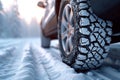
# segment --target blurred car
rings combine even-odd
[[[39,6],[46,9],[45,14],[41,21],[40,26],[41,24],[41,28],[42,34],[41,32],[42,36],[41,34],[42,38],[41,42],[42,40],[41,44],[42,42],[42,47],[47,48],[50,46],[50,40],[52,39],[56,39],[57,37],[57,33],[56,35],[57,31],[57,20],[55,12],[55,0],[47,0],[43,2],[41,0],[38,4],[38,6]]]
[[[42,21],[40,24],[42,32],[41,44],[43,44],[41,46],[45,48],[49,48],[50,46],[50,40],[58,38],[59,39],[59,43],[60,49],[62,54],[61,54],[63,61],[64,62],[72,67],[76,70],[86,70],[93,69],[99,67],[103,62],[105,57],[106,58],[107,56],[109,51],[109,47],[110,43],[119,42],[120,40],[120,27],[119,29],[120,23],[120,0],[114,0],[114,2],[111,0],[90,0],[92,1],[86,0],[46,0],[46,2],[41,2],[41,0],[38,4],[39,7],[42,7],[46,9],[44,17],[43,16]],[[42,5],[42,6],[40,5],[41,3]],[[48,5],[43,5],[46,4]],[[106,20],[111,20],[109,21]],[[111,21],[112,21],[112,23],[110,22]]]

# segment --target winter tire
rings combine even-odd
[[[87,70],[99,67],[103,62],[104,58],[106,58],[107,55],[109,50],[109,45],[111,41],[112,29],[111,30],[112,23],[109,21],[107,21],[97,17],[93,12],[90,6],[90,4],[89,0],[62,0],[60,8],[59,17],[59,25],[58,34],[60,46],[61,51],[62,55],[62,58],[64,62],[72,67],[76,70]]]
[[[41,40],[41,47],[45,48],[49,48],[50,46],[50,38],[45,37],[42,33],[41,37],[42,35]]]

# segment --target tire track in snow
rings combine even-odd
[[[32,54],[30,52],[30,47],[29,43],[23,42],[22,41],[22,45],[20,42],[17,46],[17,48],[16,45],[12,45],[12,47],[8,48],[5,49],[0,52],[1,56],[0,54],[0,58],[2,58],[0,62],[0,80],[36,80],[33,78],[34,72],[34,67],[33,62],[34,64]],[[15,46],[16,48],[14,48]]]
[[[21,60],[20,64],[18,68],[15,76],[14,75],[14,80],[36,80],[35,74],[36,76],[35,69],[35,63],[33,58],[33,54],[31,53],[30,44],[26,44],[24,47],[24,50],[22,54],[23,54]]]
[[[32,47],[32,50],[35,56],[36,55],[37,56],[36,59],[39,58],[40,63],[37,65],[41,64],[40,65],[42,64],[45,71],[46,71],[46,77],[47,75],[48,79],[40,79],[43,80],[81,80],[79,79],[84,80],[91,80],[91,78],[88,78],[90,77],[82,73],[79,73],[79,74],[75,72],[73,68],[71,68],[65,64],[63,63],[59,60],[51,56],[51,53],[50,53],[43,49],[38,46],[34,45],[34,47]]]

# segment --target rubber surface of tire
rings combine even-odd
[[[90,6],[89,0],[73,0],[70,2],[67,0],[62,0],[61,7],[60,6],[59,21],[59,38],[60,46],[62,54],[63,61],[67,64],[74,68],[75,70],[80,71],[93,69],[99,67],[103,62],[104,58],[106,58],[109,50],[109,46],[111,41],[112,29],[112,23],[109,21],[107,21],[97,17],[93,12]],[[73,9],[74,17],[74,26],[75,30],[73,44],[73,49],[69,56],[66,56],[62,46],[61,35],[60,36],[61,28],[61,15],[66,4],[71,4]]]
[[[41,47],[45,48],[49,48],[50,46],[50,39],[46,37],[42,34],[41,37],[42,35],[41,40]]]

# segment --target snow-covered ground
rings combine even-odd
[[[44,49],[40,47],[40,39],[6,39],[1,39],[0,42],[0,80],[120,80],[120,68],[116,69],[111,67],[112,66],[104,66],[96,70],[94,70],[84,73],[77,73],[70,67],[62,62],[59,49],[52,47],[48,49]],[[57,41],[53,41],[51,45],[54,46],[56,46],[57,45]]]

